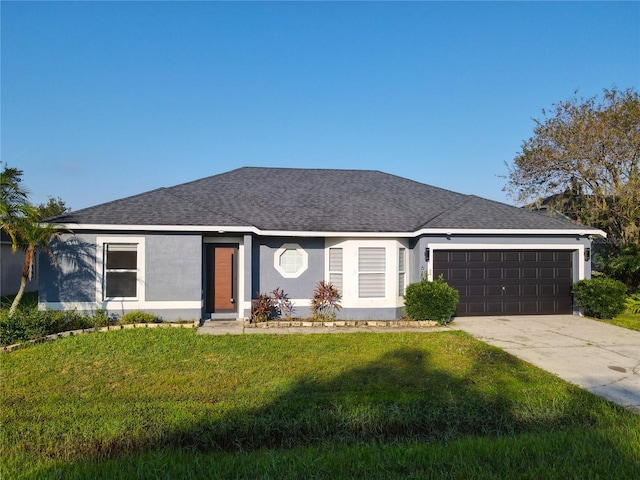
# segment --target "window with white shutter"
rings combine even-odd
[[[360,247],[358,250],[358,293],[359,298],[385,298],[385,284],[386,252],[384,247]]]
[[[398,267],[398,296],[403,296],[405,292],[406,278],[406,248],[399,248]]]
[[[343,248],[329,248],[329,281],[341,294],[343,291]]]

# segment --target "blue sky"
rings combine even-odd
[[[170,186],[244,166],[375,169],[460,192],[512,203],[502,190],[509,163],[533,130],[533,118],[541,118],[541,109],[571,97],[576,89],[585,97],[601,94],[603,88],[638,88],[640,81],[640,2],[348,2],[1,2],[1,162],[24,170],[24,181],[34,203],[45,202],[48,196],[60,197],[74,210],[164,186]],[[275,194],[287,186],[274,185]]]

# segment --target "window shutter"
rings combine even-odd
[[[359,298],[381,298],[385,297],[385,279],[386,253],[384,247],[361,247],[358,251],[358,265],[359,273],[358,282]]]
[[[343,248],[329,248],[329,282],[342,293],[343,289]]]
[[[405,266],[406,258],[406,248],[399,248],[398,267],[398,296],[403,296],[405,292],[405,285],[406,281],[405,279],[406,269],[405,271],[406,265]]]
[[[333,271],[338,272],[342,272],[343,268],[343,248],[329,248],[329,270],[333,272]]]

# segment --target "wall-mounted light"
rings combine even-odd
[[[584,251],[584,259],[585,261],[589,261],[591,258],[591,249],[589,248],[585,248]]]
[[[424,253],[425,261],[428,262],[430,261],[430,251],[429,247],[426,247]]]

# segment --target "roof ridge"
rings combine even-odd
[[[416,230],[422,229],[427,227],[427,225],[437,219],[445,218],[461,208],[472,200],[473,195],[459,194],[465,196],[464,201],[458,204],[452,206],[446,209],[429,219],[418,227]]]

